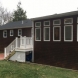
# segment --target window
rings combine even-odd
[[[59,26],[54,26],[53,29],[53,41],[61,41],[61,27]]]
[[[59,19],[55,20],[53,20],[53,25],[60,25],[61,24],[61,20]]]
[[[13,36],[14,34],[13,30],[10,30],[10,36]]]
[[[73,25],[65,25],[64,28],[64,41],[73,41]]]
[[[18,29],[18,36],[22,36],[22,29]]]
[[[41,41],[41,28],[35,28],[35,40],[37,41]]]
[[[40,27],[41,26],[41,22],[36,22],[35,25],[35,27]]]
[[[3,38],[7,38],[7,30],[4,30],[3,33]]]
[[[50,26],[50,21],[44,21],[44,26]]]
[[[50,27],[44,27],[44,41],[50,41]]]
[[[73,19],[71,18],[67,18],[65,19],[64,20],[64,24],[72,24],[73,23]]]

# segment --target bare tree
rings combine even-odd
[[[7,9],[3,8],[5,7],[0,6],[0,25],[6,24],[7,23],[11,21],[12,21],[13,14],[7,11]]]

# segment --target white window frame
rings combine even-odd
[[[12,30],[10,30],[10,36],[13,36],[14,35],[14,31]],[[11,35],[11,33],[12,33],[12,34]]]
[[[35,27],[41,27],[41,22],[35,22]],[[36,26],[36,23],[40,23],[40,26]]]
[[[43,35],[44,39],[43,37],[44,41],[50,41],[50,27],[44,27]],[[45,40],[45,28],[49,28],[49,40]]]
[[[22,36],[22,29],[18,29],[18,36]],[[21,35],[19,34],[19,30],[21,30]]]
[[[3,38],[7,38],[7,30],[3,30]],[[4,36],[4,32],[6,32],[6,36]]]
[[[73,25],[65,25],[64,28],[64,41],[71,42],[73,41]],[[65,40],[65,26],[71,26],[72,28],[71,32],[72,34],[71,40]]]
[[[57,20],[53,20],[53,25],[61,25],[61,19],[55,19]],[[55,24],[54,22],[58,20],[59,22],[59,24]]]
[[[66,18],[64,20],[64,24],[73,24],[73,20],[73,18]],[[67,19],[71,19],[72,21],[71,23],[65,23],[65,20]]]
[[[50,21],[44,21],[44,26],[50,26]],[[49,22],[49,25],[45,25],[45,22]]]
[[[53,41],[61,41],[61,26],[53,26]],[[59,36],[60,40],[54,40],[54,29],[55,27],[59,27],[60,29],[59,35],[60,34]]]
[[[41,41],[41,28],[35,28],[35,41]],[[36,29],[40,29],[40,40],[36,40]]]

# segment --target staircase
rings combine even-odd
[[[10,53],[9,54],[5,59],[7,60],[11,59],[9,58],[12,57],[15,53],[15,51],[13,51]]]
[[[32,37],[28,37],[24,36],[24,37],[21,36],[20,38],[16,37],[5,49],[4,47],[4,59],[8,59],[14,55],[17,51],[24,52],[29,51],[33,51],[33,42]]]

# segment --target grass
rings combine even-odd
[[[51,66],[42,65],[27,63],[22,63],[7,61],[0,61],[0,78],[78,78],[78,71],[76,70],[70,70],[62,68],[55,67]]]

